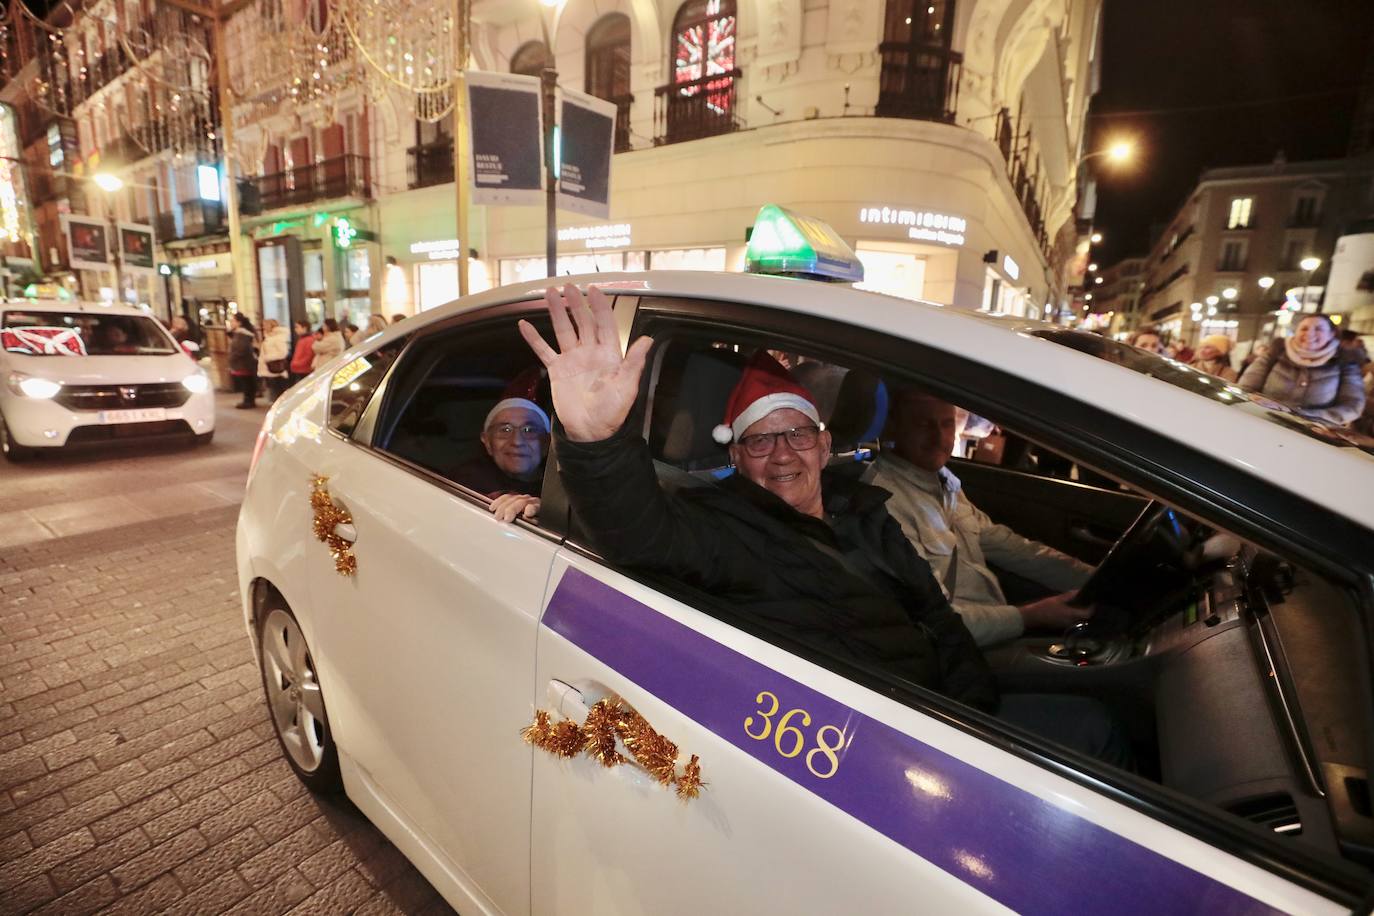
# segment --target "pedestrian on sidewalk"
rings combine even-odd
[[[269,319],[263,321],[263,338],[258,363],[258,375],[265,380],[266,392],[269,401],[275,401],[288,387],[288,362],[291,355],[289,331],[274,319]]]
[[[1230,353],[1233,341],[1225,334],[1214,334],[1203,337],[1199,343],[1196,358],[1189,363],[1191,367],[1229,382],[1237,382],[1238,374],[1231,364]]]
[[[252,323],[247,315],[236,313],[229,318],[229,366],[236,390],[240,392],[242,396],[240,403],[234,406],[238,409],[250,409],[256,406],[257,370],[257,356],[255,352],[255,335]]]
[[[312,371],[315,337],[307,321],[296,321],[293,326],[296,336],[296,340],[289,368],[290,383],[294,384],[302,379]]]
[[[332,318],[328,318],[323,321],[322,333],[313,346],[313,355],[312,368],[317,369],[340,354],[344,348],[344,342],[338,322]]]

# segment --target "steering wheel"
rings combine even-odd
[[[1161,524],[1168,516],[1170,511],[1167,505],[1157,501],[1151,501],[1140,513],[1079,590],[1072,604],[1081,607],[1090,606],[1102,597],[1113,581],[1120,579],[1133,564],[1138,553],[1147,546]]]

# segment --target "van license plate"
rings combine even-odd
[[[165,420],[165,408],[146,408],[142,409],[109,410],[99,412],[98,419],[101,424],[108,424],[159,421]]]

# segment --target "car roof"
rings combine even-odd
[[[907,339],[1040,383],[1083,403],[1109,411],[1162,436],[1207,453],[1232,466],[1374,530],[1374,455],[1350,444],[1316,438],[1312,424],[1253,403],[1240,394],[1227,404],[1050,339],[1070,332],[1059,326],[1022,318],[1002,317],[827,283],[792,278],[703,271],[654,271],[559,277],[558,284],[597,285],[611,294],[672,296],[740,303],[825,318]],[[488,290],[424,313],[418,319],[426,324],[482,307],[540,297],[549,283],[535,281]],[[414,320],[387,329],[387,337],[417,328]],[[1191,372],[1173,361],[1157,358],[1160,366]]]
[[[0,302],[0,311],[51,312],[61,313],[84,312],[89,313],[152,317],[149,311],[138,307],[122,304],[112,304],[74,300],[46,300],[12,299]]]

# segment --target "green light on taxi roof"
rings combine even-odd
[[[746,272],[797,276],[840,282],[860,282],[863,278],[863,267],[852,250],[829,225],[820,220],[798,214],[770,203],[760,209],[751,233],[746,253]]]

